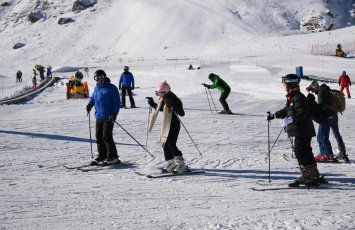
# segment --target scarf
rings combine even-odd
[[[158,143],[161,143],[163,147],[164,146],[168,136],[170,129],[172,117],[172,111],[168,108],[169,107],[165,104],[163,108],[163,121],[161,127],[160,134],[160,138]],[[148,126],[148,131],[150,134],[154,125],[158,115],[161,107],[163,103],[163,99],[160,99],[159,103],[157,106],[156,110],[154,111],[151,119]]]

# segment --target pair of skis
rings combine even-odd
[[[81,165],[79,166],[72,166],[64,165],[65,168],[71,170],[77,170],[85,172],[93,171],[97,171],[102,170],[109,168],[118,168],[128,164],[121,162],[120,163],[112,164],[93,164],[93,163]]]
[[[181,173],[169,172],[151,173],[144,173],[136,171],[135,173],[138,175],[147,177],[148,178],[162,178],[166,177],[183,176],[194,175],[203,174],[207,172],[203,170],[199,170],[189,169],[190,170]]]

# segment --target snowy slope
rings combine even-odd
[[[47,18],[30,26],[24,22],[13,28],[13,22],[0,32],[1,56],[0,62],[2,67],[0,74],[1,98],[11,95],[30,86],[31,70],[36,63],[50,64],[60,71],[54,74],[62,80],[25,104],[0,106],[0,229],[269,229],[355,229],[355,217],[353,209],[355,184],[354,153],[355,128],[352,124],[354,115],[354,99],[347,100],[347,110],[340,116],[339,125],[351,160],[351,164],[319,164],[319,170],[333,186],[326,189],[257,192],[250,188],[281,187],[300,175],[296,161],[292,156],[291,146],[286,134],[282,133],[271,154],[271,183],[268,178],[267,148],[268,144],[267,125],[264,116],[266,111],[276,111],[285,105],[285,94],[280,77],[288,73],[294,73],[297,66],[303,66],[304,73],[336,79],[344,69],[353,79],[355,75],[354,60],[310,55],[310,45],[314,43],[348,41],[354,38],[355,26],[323,33],[305,34],[286,23],[278,16],[297,11],[291,18],[307,13],[310,5],[318,12],[323,12],[326,7],[325,1],[261,1],[192,1],[131,1],[121,0],[117,1],[99,1],[94,8],[75,14],[69,12],[71,1],[49,1],[52,10],[47,11]],[[64,165],[83,165],[91,160],[89,121],[85,108],[88,100],[65,100],[65,84],[70,76],[77,68],[90,67],[89,76],[84,78],[92,91],[96,83],[92,77],[95,70],[102,67],[116,85],[123,65],[129,65],[136,79],[135,99],[138,109],[121,109],[117,121],[145,146],[146,140],[153,159],[129,136],[118,125],[114,129],[114,137],[120,157],[126,164],[122,167],[89,172],[64,169]],[[205,170],[206,174],[156,179],[148,179],[133,172],[156,172],[164,162],[162,149],[157,143],[159,132],[158,125],[147,139],[146,128],[149,110],[145,97],[154,95],[155,85],[166,79],[173,90],[182,100],[186,114],[182,121],[202,153],[201,157],[183,127],[177,144],[191,168]],[[223,116],[211,114],[205,91],[201,84],[208,81],[207,75],[212,72],[218,74],[230,84],[233,90],[227,100],[232,110],[240,115]],[[14,1],[10,12],[3,12],[7,19],[16,12],[21,14],[33,1]],[[75,17],[76,22],[65,26],[55,24],[62,10],[62,15]],[[270,127],[271,143],[275,140],[281,129],[278,120],[273,120]],[[26,69],[23,83],[15,84],[14,74],[19,67]],[[15,51],[8,45],[23,38],[27,45]],[[211,90],[217,109],[221,110],[218,90]],[[271,8],[276,10],[267,12],[274,17],[264,17],[259,13]],[[315,137],[312,144],[314,155],[319,152]],[[200,70],[185,70],[191,62],[194,67],[201,66]],[[95,122],[91,113],[91,129],[93,139]],[[309,82],[303,80],[300,85],[303,93]],[[336,141],[331,134],[330,139],[336,152]],[[170,60],[177,57],[189,60]],[[338,88],[337,84],[329,84],[333,88]],[[93,142],[93,155],[97,153]],[[200,16],[200,21],[195,18],[196,13]],[[171,30],[171,25],[176,25],[176,29]],[[280,36],[285,33],[294,35]]]

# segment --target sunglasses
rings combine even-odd
[[[159,92],[157,91],[155,92],[156,96],[163,97],[164,97],[166,93],[164,92]]]

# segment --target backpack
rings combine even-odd
[[[344,93],[338,90],[330,89],[330,107],[329,107],[332,111],[336,112],[340,112],[341,114],[344,110],[345,112],[346,106],[345,97]]]

